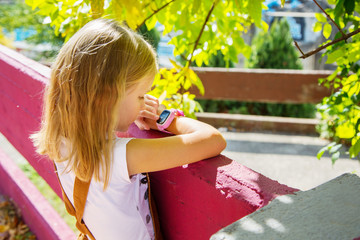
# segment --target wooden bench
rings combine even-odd
[[[159,172],[151,173],[151,183],[155,199],[158,206],[160,221],[165,238],[173,240],[194,239],[209,239],[211,235],[233,222],[249,214],[266,205],[277,196],[295,192],[297,189],[288,187],[270,179],[224,156],[219,156],[192,164]],[[47,159],[36,154],[33,146],[28,136],[39,128],[42,105],[42,93],[50,73],[50,69],[36,62],[31,60],[12,50],[0,45],[0,131],[28,161],[58,195],[61,196],[59,187],[52,163]],[[33,232],[41,239],[74,239],[75,235],[43,197],[6,154],[0,150],[0,193],[8,195],[16,201],[22,211],[23,217]],[[165,134],[154,131],[141,131],[132,125],[127,133],[122,133],[123,136],[131,136],[141,138],[165,137]]]

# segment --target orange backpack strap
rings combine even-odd
[[[159,220],[157,210],[156,204],[151,193],[150,182],[150,178],[148,173],[146,173],[148,183],[148,187],[149,199],[150,212],[152,216],[153,225],[154,229],[155,237],[156,240],[163,240],[162,234],[161,232]]]
[[[55,168],[57,177],[61,187],[63,199],[67,211],[70,215],[75,216],[77,221],[76,224],[77,229],[81,232],[78,237],[78,240],[88,240],[87,236],[89,236],[92,240],[96,240],[92,234],[85,224],[82,218],[83,216],[84,211],[87,197],[90,184],[90,182],[91,181],[87,182],[82,181],[76,177],[75,180],[73,193],[74,203],[74,207],[64,191],[59,178],[55,162],[54,164]]]

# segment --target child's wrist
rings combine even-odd
[[[158,120],[157,121],[157,127],[159,131],[168,132],[169,129],[168,128],[172,125],[173,121],[177,119],[179,117],[184,116],[184,113],[180,110],[175,109],[172,109],[168,110],[164,110],[160,115]]]

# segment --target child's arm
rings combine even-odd
[[[226,142],[221,133],[208,124],[192,119],[184,117],[175,118],[167,130],[175,134],[177,136],[155,139],[132,139],[127,145],[127,162],[129,174],[131,175],[144,172],[152,172],[171,168],[198,161],[218,155],[226,146]],[[146,121],[151,128],[156,129],[156,124],[154,120],[146,119]]]

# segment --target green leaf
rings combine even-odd
[[[334,146],[329,149],[329,153],[332,154],[333,154],[339,151],[339,150],[342,146],[342,144],[338,144]]]
[[[173,60],[169,58],[169,60],[173,65],[176,69],[181,69],[183,68],[179,65]]]
[[[334,11],[335,19],[337,19],[341,17],[343,10],[343,8],[345,0],[338,0],[335,7]]]
[[[313,25],[313,30],[314,32],[318,32],[322,30],[322,23],[318,22],[315,22],[314,27]]]
[[[360,102],[360,94],[354,94],[351,96],[351,100],[352,100],[354,104],[356,104]]]
[[[327,59],[326,63],[329,64],[336,62],[338,59],[339,58],[344,56],[344,51],[341,47],[340,49],[338,49],[331,53],[327,55]]]
[[[323,30],[323,35],[327,40],[330,36],[332,31],[332,27],[329,23],[325,23]]]
[[[192,15],[194,15],[199,11],[201,4],[201,0],[194,0],[192,8]]]
[[[165,24],[165,28],[163,32],[163,36],[164,36],[172,31],[173,27],[173,25],[169,24]]]
[[[281,7],[284,7],[285,3],[285,0],[281,0]]]
[[[327,146],[326,146],[322,148],[318,151],[317,156],[317,158],[320,160],[323,155],[328,148]]]
[[[358,139],[355,144],[354,143],[352,147],[350,147],[349,152],[351,158],[357,157],[359,155],[360,149],[360,139]]]
[[[327,18],[321,13],[315,13],[315,16],[318,21],[322,23],[326,23],[327,22]]]
[[[263,31],[266,31],[264,32],[268,31],[269,27],[269,26],[265,21],[261,21],[261,26],[263,27],[261,27]]]
[[[152,30],[155,26],[157,22],[156,16],[154,16],[152,17],[145,22],[146,26],[148,30],[148,31]]]
[[[205,90],[203,85],[202,82],[198,76],[192,69],[188,69],[188,71],[189,77],[191,81],[198,89],[200,94],[203,95],[204,95]]]
[[[250,15],[253,19],[255,23],[256,26],[260,28],[262,27],[261,24],[261,17],[262,5],[262,1],[260,0],[250,0],[248,4],[248,10]]]
[[[326,78],[329,82],[330,81],[334,80],[335,76],[336,78],[340,70],[339,69],[338,67],[333,73]]]
[[[355,133],[355,130],[353,125],[351,125],[348,121],[343,124],[339,125],[336,129],[336,136],[343,139],[348,139],[354,137]]]
[[[360,52],[358,47],[356,47],[352,48],[348,53],[347,56],[349,61],[352,62],[357,62],[360,58]]]
[[[230,59],[231,61],[236,63],[237,61],[238,63],[237,53],[236,48],[232,46],[229,46],[229,53]]]
[[[339,159],[340,155],[340,152],[338,152],[340,151],[336,152],[333,154],[332,154],[331,158],[332,164],[336,164],[334,163]]]
[[[354,12],[355,6],[355,0],[346,0],[345,2],[344,0],[344,5],[346,13],[350,15]]]

